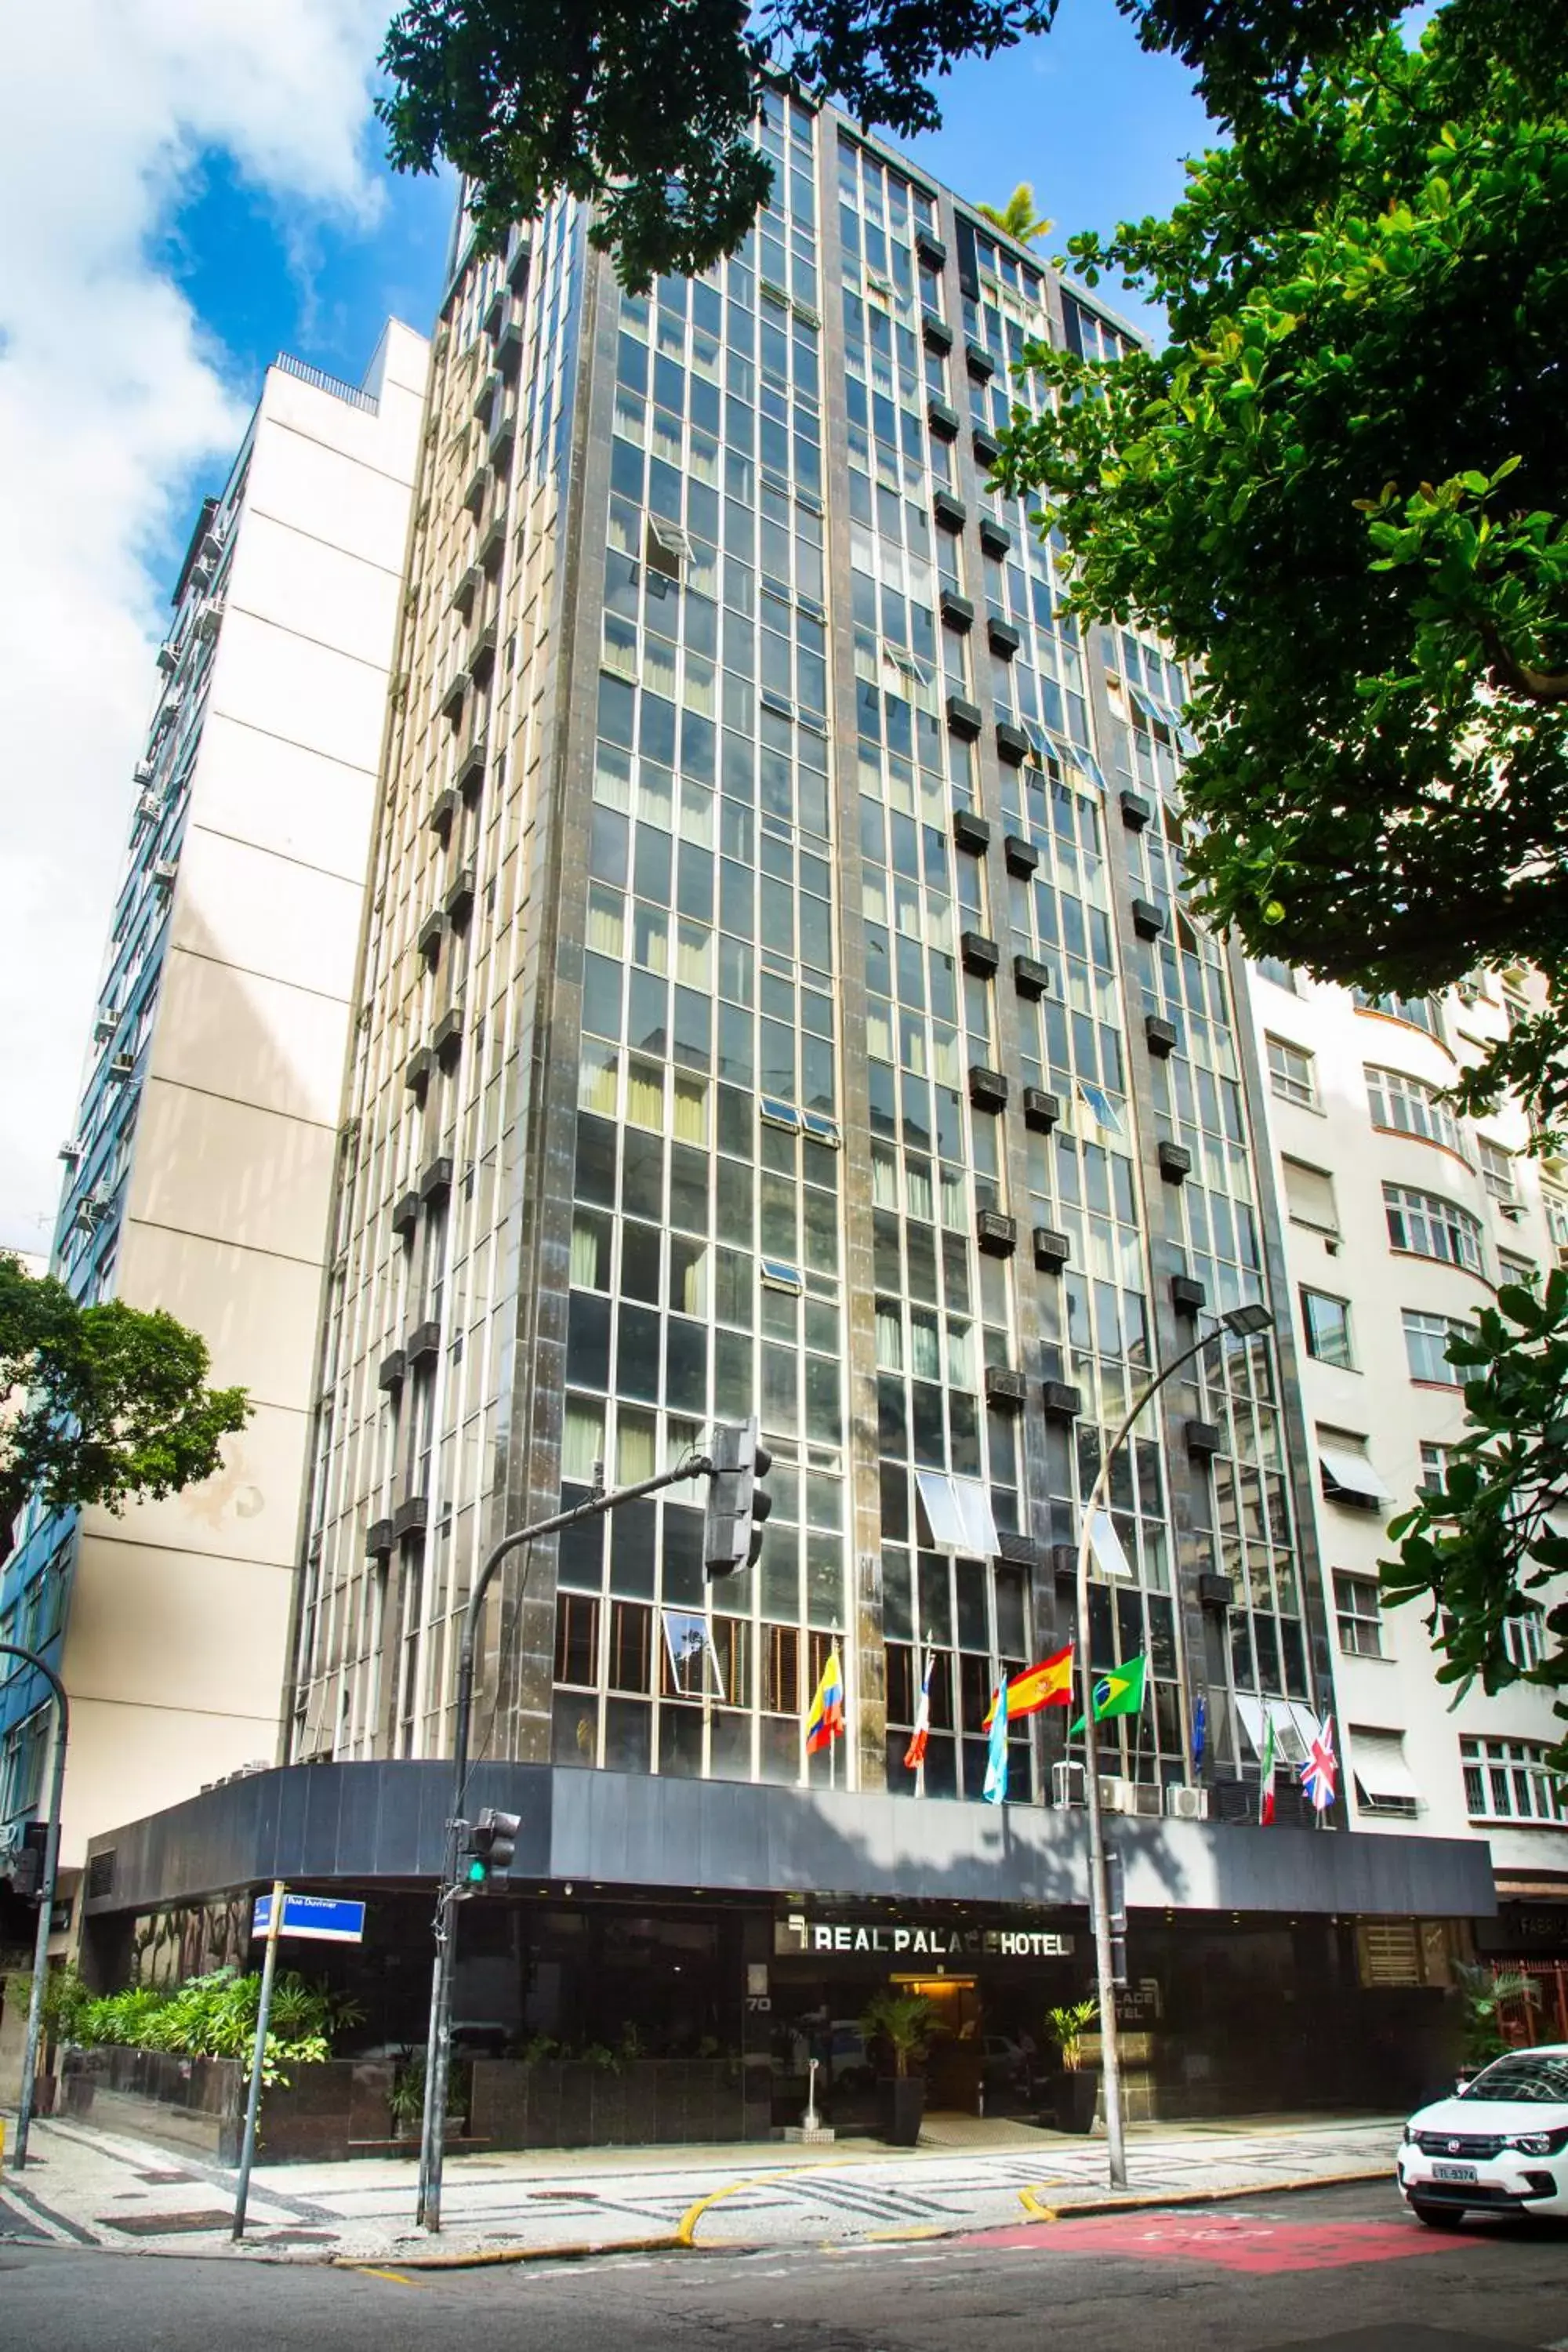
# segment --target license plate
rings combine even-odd
[[[1433,2165],[1433,2178],[1439,2181],[1458,2184],[1474,2184],[1478,2179],[1478,2168],[1473,2165],[1436,2162]]]

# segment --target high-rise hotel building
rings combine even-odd
[[[786,2017],[857,2015],[885,1950],[952,1948],[953,2046],[1086,1983],[1082,1845],[1061,1711],[1016,1728],[1005,1812],[979,1803],[996,1679],[1070,1638],[1072,1549],[1101,1443],[1140,1386],[1224,1309],[1282,1294],[1278,1227],[1240,968],[1187,912],[1171,795],[1184,681],[1153,645],[1067,618],[1052,545],[988,479],[1026,341],[1112,346],[1126,331],[933,184],[837,117],[775,96],[762,128],[775,190],[743,252],[700,278],[627,297],[568,204],[490,258],[459,249],[437,337],[353,1041],[285,1747],[275,1800],[247,1784],[100,1843],[101,1917],[216,1897],[266,1876],[374,1887],[419,1949],[445,1816],[458,1633],[475,1568],[501,1532],[671,1464],[716,1421],[759,1415],[775,1499],[756,1570],[704,1584],[700,1487],[619,1511],[507,1566],[484,1623],[474,1796],[523,1813],[513,1903],[463,1920],[458,2011],[515,2038],[668,2032],[672,1969],[708,2030],[795,2081]],[[1287,1759],[1334,1700],[1288,1317],[1273,1336],[1220,1339],[1142,1421],[1113,1478],[1112,1521],[1130,1573],[1093,1583],[1094,1664],[1150,1660],[1143,1716],[1106,1728],[1104,1768],[1128,1865],[1135,1973],[1180,2026],[1188,2095],[1301,2094],[1311,2066],[1277,1987],[1303,1969],[1343,2008],[1347,2053],[1372,2045],[1356,1920],[1384,1911],[1458,1920],[1490,1900],[1483,1858],[1432,1841],[1371,1844],[1305,1825],[1282,1779],[1279,1826],[1255,1827],[1267,1717]],[[848,1736],[808,1759],[805,1710],[834,1643],[847,1682]],[[921,1782],[904,1763],[928,1652],[934,1726]]]

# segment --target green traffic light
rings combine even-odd
[[[476,1857],[469,1862],[467,1871],[467,1879],[468,1884],[474,1885],[481,1885],[486,1883],[488,1875],[488,1866],[484,1861]]]

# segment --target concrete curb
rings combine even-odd
[[[1067,2201],[1054,2208],[1041,2202],[1035,2188],[1026,2187],[1018,2192],[1029,2221],[1046,2223],[1079,2217],[1097,2217],[1115,2213],[1236,2200],[1250,2198],[1300,2193],[1316,2189],[1394,2180],[1394,2170],[1391,2164],[1272,2182],[1205,2189],[1182,2189],[1164,2193],[1131,2193]]]

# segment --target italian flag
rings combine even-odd
[[[1267,1714],[1264,1745],[1261,1760],[1260,1825],[1267,1826],[1273,1822],[1275,1815],[1275,1794],[1276,1736],[1274,1718],[1271,1711]]]

